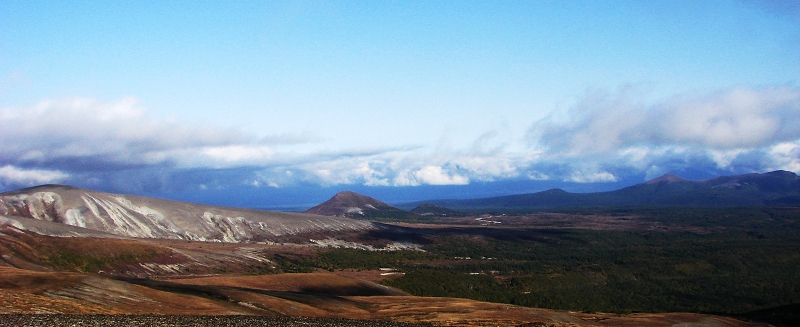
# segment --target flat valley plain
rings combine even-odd
[[[0,307],[5,314],[44,314],[247,315],[358,319],[457,326],[561,326],[671,326],[677,324],[724,326],[798,326],[796,310],[800,301],[800,209],[793,207],[698,208],[690,207],[628,207],[532,212],[498,212],[457,217],[429,217],[413,222],[384,221],[374,230],[344,232],[337,236],[338,248],[310,246],[301,242],[326,237],[312,234],[295,235],[269,243],[228,243],[149,239],[52,237],[4,228],[0,240],[0,288]],[[391,244],[415,244],[419,250],[373,251],[356,248],[363,244],[378,248]]]

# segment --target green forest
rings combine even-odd
[[[332,270],[393,268],[406,274],[402,277],[385,280],[384,284],[421,296],[457,297],[535,307],[592,312],[694,312],[736,315],[763,309],[800,303],[800,217],[795,210],[776,208],[626,208],[622,209],[605,209],[607,214],[637,214],[648,220],[680,228],[664,231],[589,230],[582,229],[462,228],[457,232],[429,234],[423,251],[374,252],[349,249],[330,249],[321,251],[316,257],[293,260],[291,265]]]

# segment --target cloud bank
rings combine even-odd
[[[56,183],[67,179],[70,176],[59,171],[53,171],[34,169],[22,169],[9,165],[7,165],[0,168],[0,180],[3,184],[18,185],[32,185]]]
[[[597,91],[588,92],[558,118],[551,117],[532,123],[526,134],[503,137],[495,130],[490,130],[472,143],[460,147],[411,145],[390,148],[303,150],[298,148],[315,138],[302,134],[295,135],[260,136],[214,126],[192,126],[173,120],[154,118],[133,97],[114,101],[80,98],[40,102],[30,108],[0,108],[0,137],[3,141],[3,150],[0,154],[0,184],[6,188],[60,182],[82,185],[127,185],[132,193],[144,188],[157,190],[168,184],[179,184],[199,189],[232,185],[248,185],[256,187],[286,187],[300,184],[390,186],[453,185],[509,180],[555,180],[576,183],[604,183],[635,179],[653,178],[665,173],[690,170],[706,171],[710,174],[756,172],[779,169],[800,172],[800,92],[800,88],[791,85],[751,86],[742,85],[715,91],[678,94],[658,101],[648,100],[645,93],[633,87],[624,87],[615,92]],[[226,178],[199,177],[203,171],[213,171]],[[514,142],[525,144],[515,148]],[[132,179],[137,182],[120,183]]]
[[[735,172],[781,169],[797,171],[798,156],[796,150],[800,136],[800,129],[796,122],[800,120],[800,88],[789,85],[758,87],[739,86],[707,93],[680,94],[661,101],[647,104],[642,93],[631,87],[624,87],[614,94],[600,91],[590,92],[570,111],[567,119],[559,120],[549,118],[536,123],[529,129],[527,137],[530,145],[542,149],[551,160],[564,162],[580,160],[583,166],[626,167],[639,172],[672,170],[689,167],[708,167]]]
[[[531,128],[530,133],[533,142],[559,155],[578,156],[608,154],[622,149],[640,146],[654,147],[671,146],[684,146],[716,150],[749,149],[767,146],[782,142],[795,140],[800,137],[800,127],[795,123],[800,117],[800,88],[787,86],[757,88],[737,87],[708,94],[679,95],[656,104],[646,105],[637,100],[631,89],[623,89],[617,94],[595,92],[586,96],[573,110],[569,122],[542,121]]]
[[[8,108],[0,111],[0,122],[4,127],[0,132],[0,136],[4,141],[4,150],[0,156],[1,161],[22,166],[37,166],[63,170],[87,171],[124,169],[140,166],[159,165],[183,167],[223,165],[231,161],[262,160],[272,153],[263,145],[242,148],[238,146],[252,142],[252,138],[237,131],[216,128],[190,127],[176,122],[156,119],[147,115],[146,111],[137,105],[138,101],[134,98],[125,98],[112,102],[105,102],[93,99],[74,98],[57,101],[43,101],[30,108]]]

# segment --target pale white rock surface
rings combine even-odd
[[[376,228],[371,222],[341,217],[331,217],[312,214],[276,212],[259,210],[219,207],[136,196],[111,194],[58,185],[47,185],[23,190],[0,194],[0,215],[8,217],[0,222],[20,228],[11,222],[17,217],[49,222],[125,237],[179,239],[202,241],[235,242],[264,242],[279,236],[306,233],[327,233],[368,230]],[[57,228],[39,226],[37,230],[55,231]]]

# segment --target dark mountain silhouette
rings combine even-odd
[[[437,205],[456,210],[500,209],[522,210],[554,208],[583,207],[637,206],[650,205],[681,206],[710,206],[714,207],[733,206],[755,206],[800,205],[800,177],[792,172],[784,171],[775,171],[767,173],[717,177],[712,179],[695,181],[683,179],[677,176],[669,174],[646,182],[614,191],[591,193],[570,193],[558,188],[536,193],[463,200],[429,200],[424,203]],[[422,202],[405,205],[411,207]]]
[[[348,191],[344,191],[337,194],[330,199],[314,207],[303,212],[307,213],[327,216],[360,218],[416,218],[417,215],[394,207],[371,197]]]

